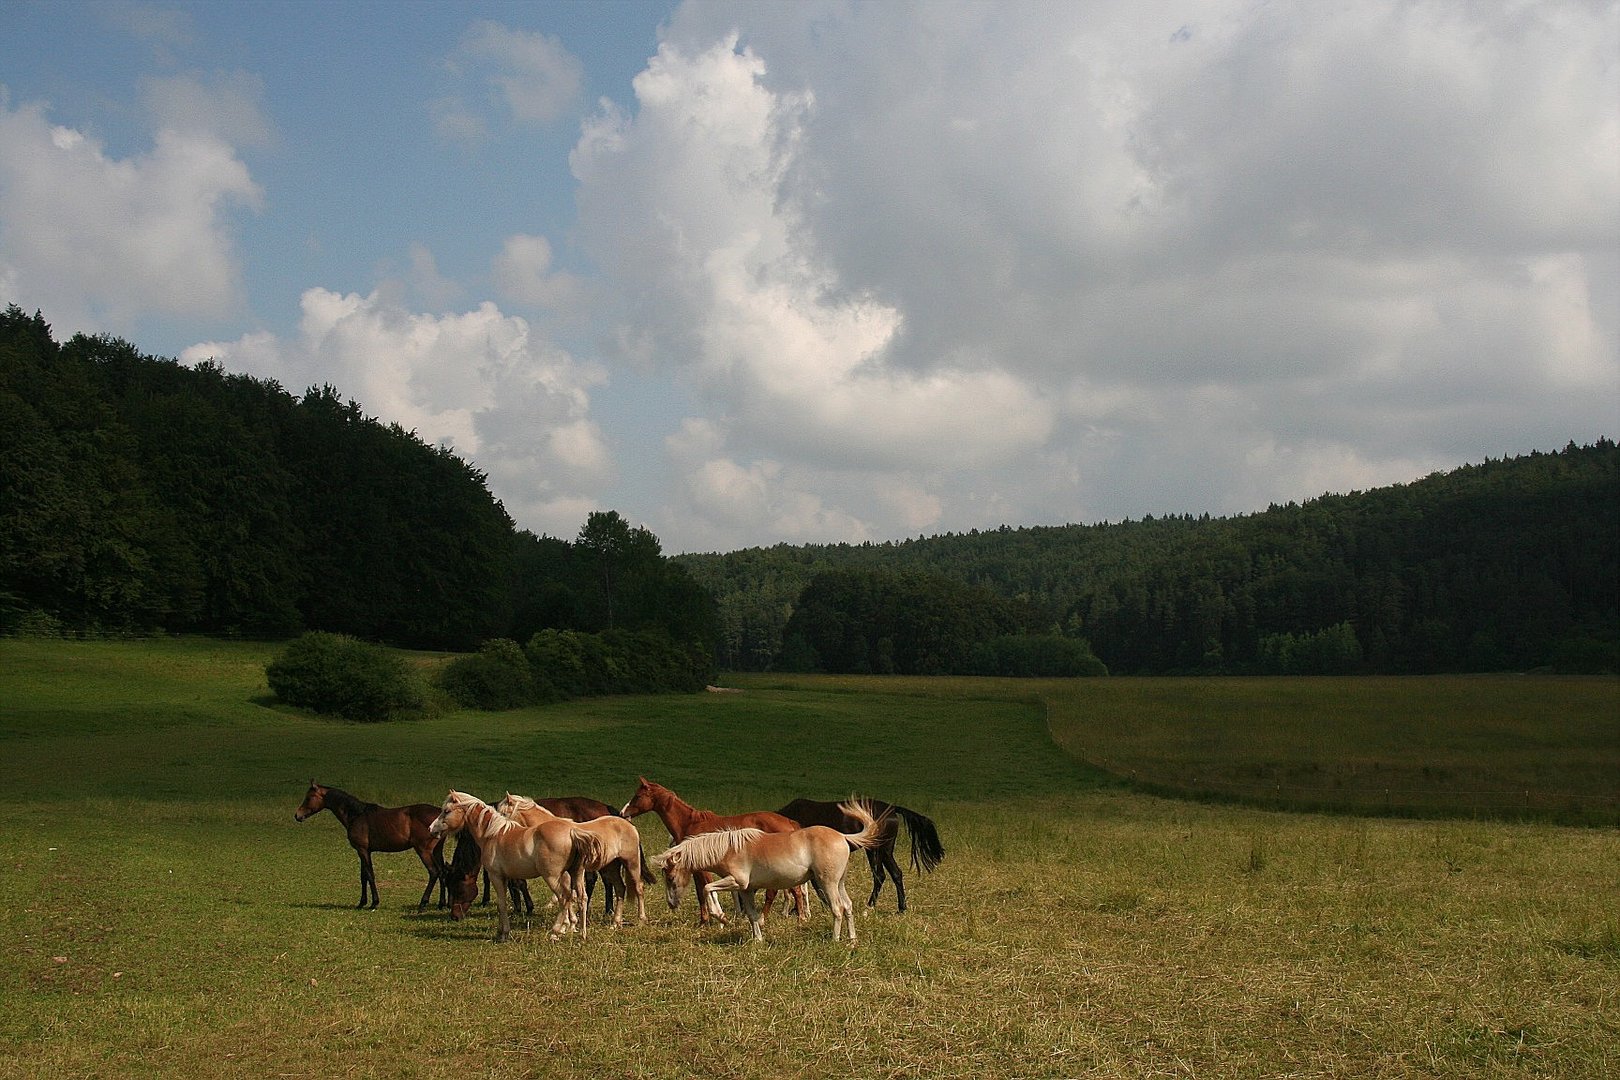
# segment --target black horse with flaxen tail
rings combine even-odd
[[[886,875],[893,878],[899,911],[904,912],[907,906],[902,870],[894,855],[900,821],[904,821],[911,836],[911,861],[913,869],[928,872],[937,866],[945,854],[935,823],[928,817],[911,809],[873,799],[864,799],[874,816],[885,822],[880,842],[866,851],[874,881],[867,907],[875,907]],[[822,825],[844,832],[854,832],[861,825],[842,811],[838,803],[796,799],[776,812],[803,826]]]

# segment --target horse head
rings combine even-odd
[[[690,883],[692,874],[678,845],[663,852],[648,858],[647,863],[654,871],[661,872],[664,878],[666,900],[672,912],[679,909],[685,890]]]
[[[312,779],[303,801],[295,811],[294,815],[295,821],[301,822],[325,808],[325,799],[328,789],[320,785]]]
[[[619,816],[628,819],[633,818],[654,809],[657,804],[657,792],[664,790],[658,785],[649,781],[644,777],[639,777],[637,791],[619,812]]]
[[[471,805],[480,802],[476,798],[461,792],[452,790],[448,794],[441,808],[440,813],[429,826],[429,833],[436,836],[461,831],[467,823],[467,812]]]

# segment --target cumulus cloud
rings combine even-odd
[[[240,265],[230,225],[233,209],[261,207],[263,194],[230,143],[199,126],[159,128],[148,152],[126,158],[111,158],[99,141],[76,129],[50,123],[43,103],[13,105],[0,87],[0,280],[9,292],[3,299],[43,309],[59,330],[120,330],[141,314],[217,317],[239,310],[241,303]]]
[[[816,111],[812,94],[775,93],[764,84],[765,62],[731,35],[691,52],[666,44],[634,83],[638,109],[633,116],[608,107],[587,125],[573,155],[585,243],[626,294],[631,323],[620,332],[646,354],[666,359],[726,416],[727,438],[752,465],[711,455],[694,465],[693,492],[709,492],[715,512],[747,506],[777,527],[868,529],[849,509],[816,506],[782,493],[770,508],[749,493],[785,482],[768,461],[786,457],[822,474],[860,469],[869,473],[995,466],[1044,443],[1053,427],[1054,406],[1017,376],[962,350],[921,372],[896,364],[893,355],[907,327],[902,311],[865,290],[851,288],[819,255],[816,238],[784,190]]]
[[[792,493],[816,494],[855,536],[1009,521],[1082,520],[1180,510],[1224,512],[1411,478],[1437,467],[1612,433],[1620,392],[1620,109],[1620,9],[1577,2],[1485,9],[1445,3],[1255,5],[1233,2],[1169,7],[1129,4],[683,5],[635,86],[634,108],[608,105],[586,125],[573,156],[585,246],[621,289],[624,354],[660,359],[696,388],[713,433],[704,455],[676,454],[707,511],[769,540]]]
[[[584,77],[583,63],[556,38],[545,34],[514,29],[485,19],[471,25],[447,62],[448,71],[460,81],[477,81],[485,92],[483,98],[473,99],[460,89],[433,102],[432,111],[440,135],[463,141],[476,141],[488,135],[490,112],[524,125],[548,125],[569,114],[578,100]]]
[[[492,271],[496,286],[504,298],[515,303],[566,313],[577,312],[585,302],[587,289],[580,278],[573,274],[552,269],[552,246],[544,236],[514,234],[505,240],[501,251],[493,260]]]
[[[489,473],[491,489],[524,526],[570,536],[593,504],[593,493],[613,478],[614,464],[601,432],[590,414],[590,390],[603,375],[535,333],[524,319],[504,314],[490,301],[464,312],[435,315],[408,311],[398,298],[399,288],[391,283],[365,296],[312,288],[303,293],[298,334],[287,341],[261,331],[230,342],[204,342],[185,350],[180,359],[191,364],[211,357],[233,370],[250,370],[296,388],[327,383],[363,404],[368,413],[411,429],[427,442],[448,445]]]

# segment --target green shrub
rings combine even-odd
[[[535,703],[540,699],[529,661],[518,644],[505,638],[484,642],[477,653],[456,658],[442,670],[438,680],[440,686],[457,705],[491,711],[516,708]]]
[[[400,656],[386,649],[342,635],[309,631],[293,641],[265,670],[271,691],[289,704],[358,721],[383,721],[423,707],[425,699],[422,683]]]

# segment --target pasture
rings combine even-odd
[[[1110,745],[1184,762],[1201,755],[1143,732],[1181,730],[1152,700],[1168,683],[1097,680],[1114,708],[1017,681],[748,679],[737,694],[602,699],[500,714],[457,713],[407,724],[357,726],[277,709],[262,680],[271,646],[193,641],[78,644],[0,640],[0,986],[0,1076],[869,1076],[1602,1076],[1620,1073],[1620,832],[1609,826],[1328,816],[1174,800],[1134,791],[1062,752],[1114,724]],[[385,804],[440,800],[448,789],[627,799],[643,774],[719,812],[776,808],[795,796],[871,795],[915,808],[936,820],[948,855],[932,875],[907,874],[910,911],[896,915],[891,891],[860,922],[859,947],[833,942],[824,906],[805,929],[773,918],[764,943],[751,943],[745,921],[699,932],[691,904],[671,915],[654,886],[648,925],[549,943],[541,915],[496,946],[492,907],[454,924],[436,909],[416,912],[424,872],[412,853],[375,856],[381,907],[356,912],[357,860],[328,813],[298,825],[292,815],[311,777]],[[1265,709],[1332,722],[1334,682],[1243,682],[1234,695],[1280,693]],[[1615,680],[1546,680],[1527,699],[1549,731],[1589,698],[1615,701]],[[1566,751],[1507,736],[1465,738],[1478,762],[1537,761]],[[1472,701],[1461,682],[1412,679],[1379,707],[1386,714],[1408,694],[1432,727],[1434,694]],[[1598,724],[1580,756],[1613,761],[1620,732]],[[1236,770],[1243,738],[1227,738],[1206,753]],[[652,816],[637,819],[650,854],[667,843]],[[1257,735],[1258,765],[1296,761]],[[1312,744],[1319,764],[1340,755],[1325,727]],[[869,877],[857,856],[849,888],[860,906]],[[1202,683],[1206,730],[1223,682]]]

